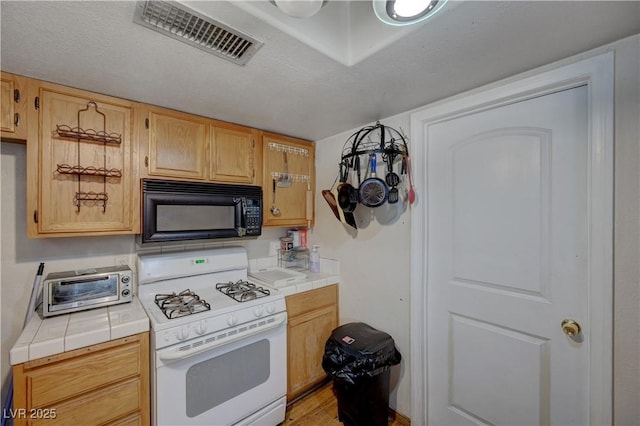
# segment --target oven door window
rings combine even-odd
[[[263,339],[211,359],[206,360],[189,367],[186,373],[186,413],[188,417],[193,418],[264,383],[269,379],[271,362],[270,357],[270,340]]]
[[[80,302],[84,305],[92,303],[98,303],[106,301],[115,300],[118,298],[118,275],[112,275],[103,277],[87,279],[80,279],[64,281],[60,281],[52,284],[50,288],[50,297],[51,305],[55,306],[64,307],[77,306]]]

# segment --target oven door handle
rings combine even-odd
[[[258,326],[252,329],[248,329],[249,323],[235,328],[236,332],[230,335],[228,334],[234,330],[228,331],[226,336],[221,338],[217,338],[210,343],[198,345],[191,344],[190,347],[181,346],[180,349],[176,349],[158,352],[157,356],[162,361],[175,361],[185,359],[195,355],[245,338],[256,334],[265,332],[274,329],[287,322],[287,314],[284,312],[273,317],[274,321],[262,326]],[[246,331],[238,331],[242,328],[246,328]]]

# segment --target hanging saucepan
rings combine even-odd
[[[358,190],[351,185],[348,181],[348,177],[350,176],[348,163],[345,166],[345,174],[341,177],[342,183],[338,187],[338,203],[341,209],[346,213],[350,213],[354,211],[357,206],[358,202]]]
[[[388,196],[388,188],[383,180],[376,176],[376,154],[372,153],[370,156],[370,169],[371,173],[369,178],[365,179],[361,184],[359,190],[360,202],[367,207],[377,207],[384,204]]]

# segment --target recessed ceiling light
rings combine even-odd
[[[298,18],[307,18],[316,14],[325,4],[328,0],[269,0],[274,4],[284,13],[290,16]]]
[[[432,16],[443,7],[447,0],[373,0],[373,8],[378,19],[387,24],[396,26],[411,25],[423,21]]]

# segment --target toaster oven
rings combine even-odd
[[[60,272],[48,274],[43,284],[42,305],[43,316],[47,317],[128,302],[132,300],[133,293],[132,289],[133,275],[129,267],[118,266],[114,267],[93,268],[82,270]]]

